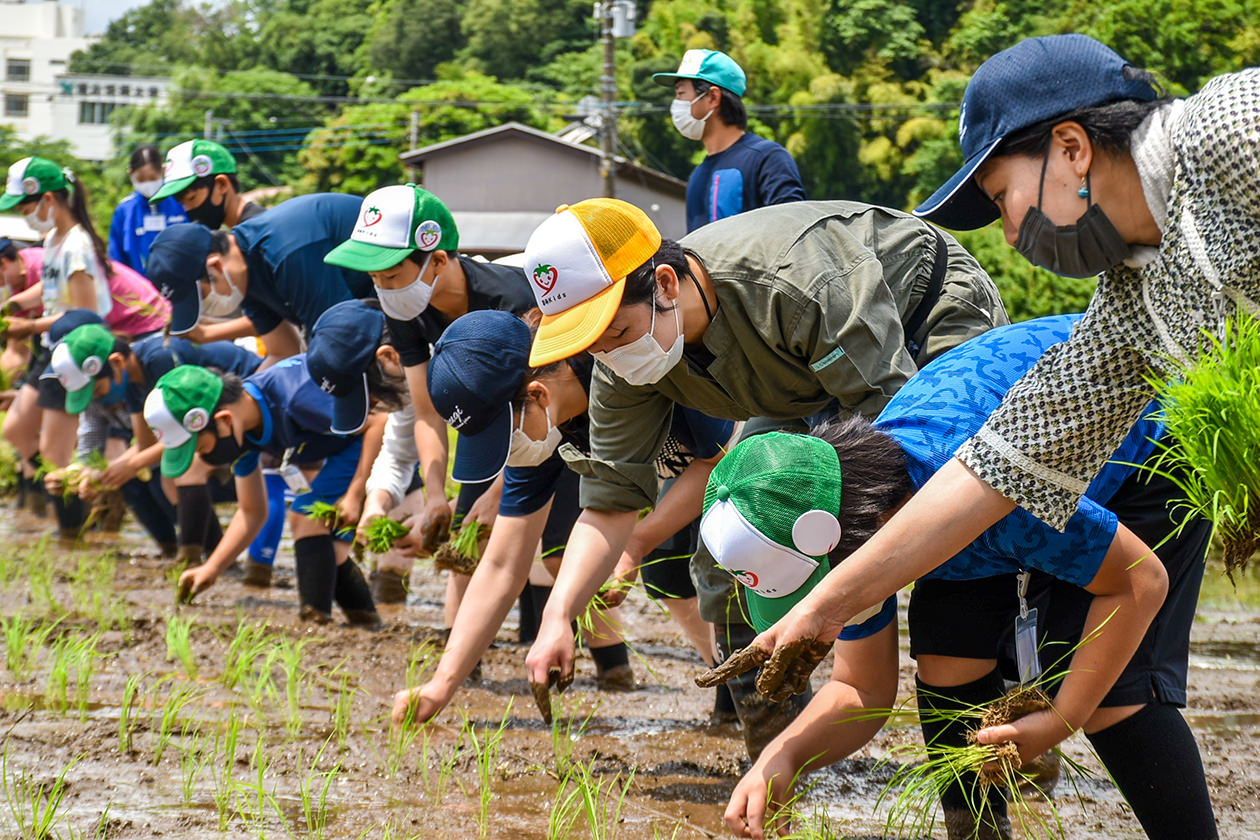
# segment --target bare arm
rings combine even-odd
[[[215,341],[230,341],[240,338],[257,335],[255,328],[248,317],[243,316],[226,321],[197,325],[182,336],[189,340],[199,343],[207,343]]]
[[[68,278],[67,285],[68,295],[71,308],[86,309],[96,313],[97,305],[96,279],[84,271],[76,271]],[[97,312],[103,318],[108,312]]]
[[[416,413],[415,434],[420,473],[424,482],[425,506],[420,517],[422,529],[435,528],[435,534],[450,529],[450,510],[445,497],[445,487],[448,457],[447,425],[434,406],[427,390],[427,363],[404,368]]]
[[[840,760],[864,746],[882,726],[896,698],[898,673],[897,626],[896,621],[866,639],[836,642],[832,679],[812,699],[800,715],[766,747],[759,758],[735,787],[723,818],[736,836],[764,838],[766,821],[789,799],[798,775]]]
[[[374,462],[380,451],[388,414],[369,413],[362,435],[363,443],[359,460],[355,472],[344,495],[337,505],[341,513],[343,523],[348,526],[357,524],[362,513],[364,505],[366,483]]]
[[[433,675],[425,685],[414,691],[400,691],[395,696],[393,720],[395,725],[404,724],[409,706],[414,710],[413,722],[421,723],[432,718],[446,706],[494,639],[498,629],[514,603],[528,577],[537,544],[542,535],[551,504],[526,516],[502,516],[492,531],[484,556],[472,576],[442,656]]]
[[[258,369],[259,373],[281,360],[302,353],[302,343],[301,338],[295,325],[287,321],[281,321],[274,329],[263,335],[262,339],[266,349],[266,355]]]
[[[268,512],[267,498],[261,469],[256,469],[247,476],[238,476],[235,481],[238,501],[238,506],[218,545],[205,563],[201,566],[186,570],[180,577],[179,586],[181,597],[190,598],[212,585],[219,575],[233,563],[237,557],[252,541],[265,524]]]

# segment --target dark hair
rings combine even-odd
[[[673,310],[672,306],[662,306],[657,302],[656,293],[657,283],[655,273],[656,266],[669,265],[680,278],[693,276],[685,250],[677,241],[665,239],[654,256],[626,277],[621,306],[645,303],[651,303],[659,313]]]
[[[517,392],[511,402],[513,409],[518,412],[523,410],[528,399],[527,387],[530,382],[560,375],[563,370],[574,366],[574,357],[568,357],[536,367],[526,367]],[[536,335],[542,318],[541,310],[535,307],[522,314],[522,318],[530,328],[531,346]],[[577,354],[579,364],[594,364],[589,352],[584,350]]]
[[[384,369],[379,360],[374,358],[366,369],[368,391],[370,396],[378,401],[379,405],[387,411],[399,411],[407,404],[407,384],[404,378],[390,375]]]
[[[212,191],[216,178],[221,175],[227,178],[234,191],[239,192],[241,191],[239,182],[236,173],[215,173],[197,178],[188,185],[181,193],[200,188],[206,188]]]
[[[391,333],[388,324],[388,319],[385,319],[382,328],[382,332],[379,346],[394,346]],[[379,299],[375,297],[357,299],[361,304],[370,309],[376,311],[382,311]]]
[[[19,250],[15,244],[10,240],[7,245],[0,249],[0,260],[15,260],[18,258]]]
[[[76,222],[87,233],[95,255],[107,278],[113,276],[114,272],[106,245],[95,229],[88,207],[88,196],[86,188],[74,173],[68,169],[62,170],[69,187],[54,190],[50,190],[47,194],[53,195],[55,200],[67,206]],[[30,197],[37,200],[39,196]]]
[[[227,406],[240,400],[244,394],[244,383],[241,377],[234,373],[221,370],[215,367],[206,368],[217,374],[222,381],[222,391],[213,411],[219,411]]]
[[[914,491],[901,447],[892,437],[877,429],[865,418],[856,415],[843,420],[832,420],[814,429],[811,434],[833,446],[840,461],[842,477],[841,506],[839,517],[842,539],[829,556],[833,567],[866,542],[878,531],[881,519]]]
[[[427,252],[417,249],[408,254],[406,259],[423,268],[428,257],[431,252]],[[458,257],[458,250],[444,249],[448,258],[453,260]]]
[[[716,115],[727,125],[747,129],[747,113],[746,108],[740,97],[728,89],[700,80],[691,80],[698,98],[706,94],[711,87],[718,87],[720,94],[720,100]]]
[[[222,255],[227,255],[229,251],[229,232],[221,229],[210,231],[210,241],[211,249],[210,253],[214,253]]]
[[[1085,107],[1039,122],[1008,135],[995,152],[997,157],[1015,156],[1038,157],[1044,155],[1050,143],[1054,126],[1067,121],[1077,122],[1084,130],[1092,143],[1112,154],[1128,153],[1132,134],[1149,114],[1171,100],[1151,72],[1127,66],[1124,72],[1126,79],[1148,81],[1157,92],[1157,98],[1148,101],[1125,99]]]
[[[128,171],[133,172],[145,166],[155,166],[160,173],[163,168],[163,160],[159,148],[151,143],[135,147],[130,157]]]
[[[112,352],[121,354],[125,358],[132,356],[132,351],[130,343],[126,337],[115,335],[115,342]]]

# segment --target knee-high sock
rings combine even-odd
[[[205,485],[177,486],[177,505],[178,539],[180,545],[201,546],[208,553],[211,548],[208,544],[212,528],[218,528],[217,518],[213,506],[210,489]]]
[[[295,562],[298,589],[301,602],[326,614],[331,614],[333,599],[337,576],[337,567],[334,540],[331,535],[316,535],[297,540],[294,544]]]
[[[1178,709],[1172,706],[1152,703],[1117,724],[1087,736],[1151,840],[1215,840],[1218,834],[1198,748],[1192,733]]]
[[[159,476],[153,475],[147,483],[137,478],[126,483],[120,488],[124,499],[142,526],[159,544],[170,545],[176,543],[175,510],[161,490]]]
[[[997,700],[1004,694],[1004,683],[997,669],[970,683],[948,687],[933,686],[916,679],[919,706],[926,714],[921,713],[921,728],[925,744],[932,755],[934,746],[965,746],[973,721],[965,718],[951,721],[938,719],[931,712],[947,712],[966,709]],[[986,802],[977,801],[976,780],[955,780],[941,795],[942,806],[948,815],[950,811],[962,811],[982,817],[976,821],[983,825],[991,820],[982,818],[989,814],[997,820],[1006,816],[1006,802],[1001,790],[994,786],[987,789]]]
[[[336,567],[336,577],[334,591],[334,600],[344,610],[370,611],[376,609],[369,586],[357,564],[350,559]]]

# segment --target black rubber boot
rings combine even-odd
[[[65,496],[50,494],[48,498],[52,504],[58,524],[58,533],[61,538],[75,540],[80,538],[86,521],[87,509],[81,498],[75,495]]]
[[[333,536],[326,534],[298,539],[294,544],[297,585],[301,606],[300,615],[301,619],[322,623],[330,622],[333,597],[337,576],[337,565]]]
[[[383,625],[374,604],[370,588],[357,564],[351,560],[347,560],[336,567],[336,576],[334,590],[334,599],[344,612],[349,624],[376,630]]]
[[[812,689],[777,703],[771,702],[756,691],[757,669],[753,669],[725,683],[732,697],[749,757],[755,761],[765,747],[802,712],[812,697]],[[748,624],[729,623],[717,627],[717,645],[719,657],[723,661],[735,651],[747,646],[757,634]]]

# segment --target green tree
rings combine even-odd
[[[368,59],[365,70],[378,76],[387,76],[414,81],[432,79],[438,64],[452,60],[464,44],[461,26],[462,3],[458,0],[393,0],[381,10],[367,46]]]
[[[910,4],[891,0],[832,0],[825,15],[820,46],[831,68],[840,74],[850,75],[864,64],[882,64],[894,67],[901,77],[914,78],[919,74],[918,61],[921,54],[920,41],[924,35],[924,28],[918,21],[915,9]]]
[[[145,5],[129,10],[109,24],[103,36],[85,50],[73,53],[68,68],[73,73],[89,73],[163,76],[169,72],[171,64],[193,64],[199,59],[197,49],[199,16],[189,10],[182,0],[152,0]]]
[[[462,53],[476,69],[507,79],[522,79],[529,68],[549,61],[563,52],[586,49],[597,35],[590,0],[467,0],[460,25],[467,44]]]

